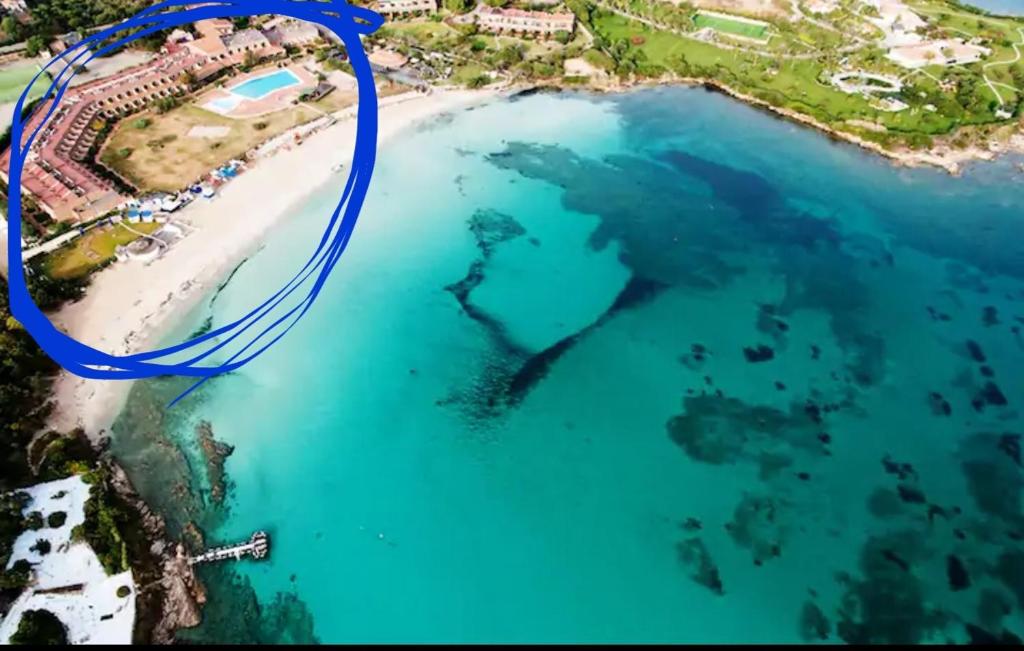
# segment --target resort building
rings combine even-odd
[[[314,24],[304,21],[289,20],[278,24],[266,32],[268,38],[272,44],[282,47],[300,47],[320,40],[320,32]]]
[[[229,20],[221,18],[214,18],[197,21],[193,24],[197,32],[201,37],[208,37],[212,36],[219,37],[230,36],[234,31],[234,24]]]
[[[404,14],[420,12],[429,13],[434,13],[437,9],[437,4],[436,0],[378,0],[377,5],[377,11],[382,14],[387,15]]]
[[[571,13],[556,13],[515,9],[496,8],[481,4],[472,14],[478,26],[482,29],[493,32],[508,32],[552,35],[560,31],[572,33],[575,23],[575,15]]]
[[[979,61],[991,54],[991,50],[981,46],[967,43],[960,39],[946,39],[934,41],[925,41],[920,43],[892,48],[887,55],[890,60],[906,68],[918,68],[930,65],[963,65]]]
[[[223,33],[233,28],[230,21],[214,20],[196,23],[202,38],[180,44],[168,41],[161,57],[110,76],[68,90],[54,114],[37,136],[26,158],[21,185],[53,219],[60,221],[80,221],[95,218],[123,204],[128,198],[118,192],[116,184],[96,173],[90,159],[100,133],[107,122],[144,109],[155,100],[189,92],[190,82],[203,80],[227,67],[242,63],[250,52],[261,58],[285,53],[283,48],[270,42],[266,35],[257,30]],[[23,129],[27,138],[43,120],[49,107],[44,101]],[[0,155],[0,177],[9,183],[10,150]]]

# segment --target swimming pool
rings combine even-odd
[[[253,100],[258,100],[278,90],[299,84],[301,80],[290,70],[284,69],[270,74],[250,79],[228,90],[232,93]]]
[[[203,105],[206,109],[222,114],[228,114],[238,106],[243,100],[243,98],[235,95],[228,95],[230,96],[212,100]]]

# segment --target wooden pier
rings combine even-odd
[[[189,558],[189,564],[194,565],[202,563],[226,560],[239,560],[245,556],[250,556],[256,560],[262,560],[268,556],[270,547],[270,538],[263,530],[253,533],[249,541],[237,544],[212,548],[196,556]]]

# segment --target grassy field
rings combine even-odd
[[[93,229],[85,235],[78,238],[68,245],[49,255],[45,262],[46,272],[56,278],[75,278],[84,276],[98,266],[114,257],[117,246],[126,245],[140,236],[130,231],[121,224],[116,224]],[[157,223],[140,223],[131,225],[132,229],[149,235],[161,226]]]
[[[216,167],[242,155],[261,142],[317,117],[318,113],[307,107],[299,106],[256,118],[234,119],[222,116],[188,104],[161,115],[151,112],[134,115],[120,121],[109,138],[100,156],[102,162],[127,178],[141,190],[175,191],[196,180]],[[187,135],[196,126],[228,128],[225,136],[217,138],[200,138]]]
[[[716,16],[709,15],[699,11],[693,18],[694,23],[698,29],[708,27],[717,31],[754,39],[762,39],[767,31],[767,26],[749,23],[737,20],[732,20]]]
[[[0,67],[0,104],[16,101],[25,88],[40,69],[37,63],[33,60],[20,60]],[[33,86],[30,95],[30,99],[41,96],[49,86],[52,81],[44,74]]]
[[[957,125],[986,116],[967,116],[955,119],[936,113],[917,110],[892,113],[876,110],[862,96],[844,93],[818,80],[824,69],[819,62],[811,59],[774,62],[754,54],[722,49],[710,44],[686,39],[671,33],[657,30],[614,14],[604,13],[592,18],[597,33],[612,42],[637,36],[643,36],[643,43],[640,47],[649,62],[672,68],[683,58],[694,75],[719,79],[733,88],[766,101],[810,115],[821,121],[848,129],[845,124],[849,119],[873,122],[889,129],[893,137],[909,134],[946,134]],[[929,82],[923,75],[919,80],[927,89]],[[878,134],[864,133],[865,137],[881,138]],[[985,93],[986,89],[980,87],[978,92]]]

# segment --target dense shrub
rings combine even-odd
[[[16,645],[68,645],[66,628],[60,620],[51,612],[44,610],[31,610],[24,613],[17,630],[10,638],[10,643]]]

